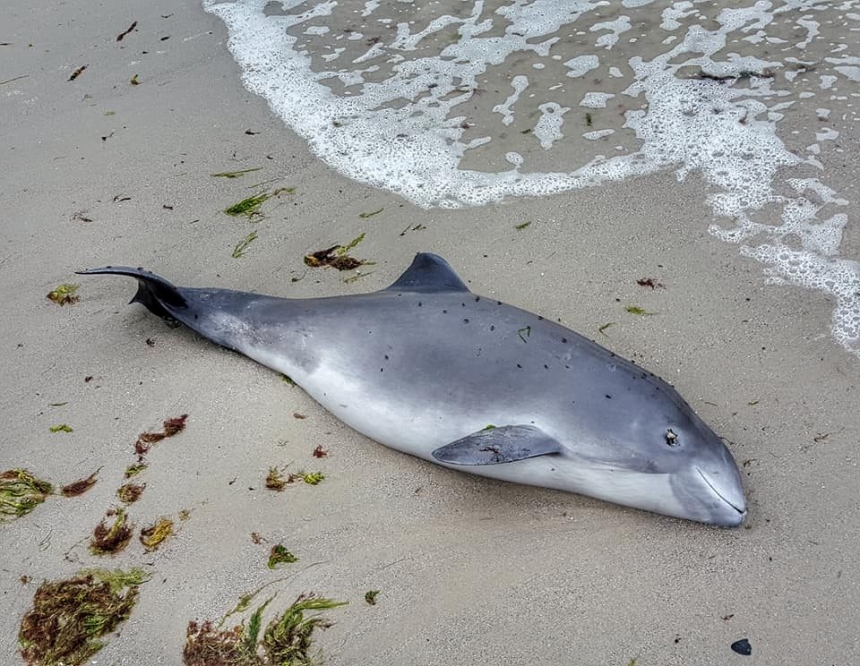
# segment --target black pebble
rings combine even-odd
[[[752,653],[752,648],[748,640],[749,639],[744,638],[735,642],[731,645],[731,649],[736,653],[745,656],[750,656]]]

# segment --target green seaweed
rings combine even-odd
[[[370,590],[365,593],[364,598],[366,602],[370,605],[376,605],[376,598],[381,590]]]
[[[212,177],[221,177],[229,179],[234,179],[239,178],[245,175],[245,174],[258,171],[262,169],[262,167],[252,168],[243,170],[222,172],[216,173],[211,174]]]
[[[521,230],[525,229],[531,225],[531,221],[527,221],[527,222],[522,223],[515,226],[516,231],[517,230]]]
[[[104,646],[103,638],[129,617],[137,599],[139,586],[150,578],[140,568],[128,571],[91,569],[80,572],[70,579],[43,582],[35,593],[32,607],[22,618],[18,636],[21,654],[28,666],[77,666],[85,663]]]
[[[283,193],[292,194],[296,191],[296,187],[284,187],[273,190],[271,193],[265,192],[246,198],[235,204],[226,208],[223,212],[233,217],[244,216],[250,217],[260,214],[259,210],[260,206],[268,200]],[[230,172],[233,173],[241,173],[239,172]]]
[[[299,472],[298,475],[304,482],[310,485],[318,485],[326,477],[320,472]]]
[[[257,649],[257,643],[262,625],[262,614],[265,609],[274,598],[274,594],[260,606],[256,609],[249,619],[247,631],[244,642],[244,646],[247,653],[256,655]]]
[[[276,544],[271,549],[267,565],[269,569],[275,569],[279,564],[286,563],[294,563],[298,561],[297,557],[280,544]]]
[[[127,479],[137,475],[149,467],[146,463],[135,463],[127,467],[124,473],[124,477]]]
[[[267,193],[252,196],[245,199],[224,209],[224,213],[231,216],[250,216],[258,212],[259,207],[273,195]]]
[[[57,424],[59,425],[50,426],[49,430],[53,433],[63,432],[66,433],[70,433],[74,431],[69,425],[65,424]]]
[[[523,342],[527,343],[526,337],[530,337],[531,327],[527,326],[523,328],[517,330],[518,335]]]
[[[76,293],[81,285],[75,284],[65,283],[59,285],[45,296],[49,299],[59,305],[73,304],[79,301],[79,297]]]
[[[496,428],[496,426],[491,424],[489,424],[483,428],[482,431],[484,431],[491,430]]]
[[[308,611],[330,610],[342,606],[348,603],[319,597],[311,593],[300,595],[292,605],[285,610],[283,614],[272,619],[267,626],[262,639],[262,645],[268,664],[283,666],[311,666],[314,660],[310,654],[313,632],[317,629],[325,629],[333,626],[331,622],[317,614],[306,618],[304,614]]]
[[[260,638],[263,611],[275,597],[269,599],[256,609],[246,624],[242,623],[228,630],[218,630],[211,621],[189,623],[186,636],[186,643],[183,653],[183,665],[188,666],[310,666],[316,662],[311,654],[313,634],[315,630],[328,628],[333,624],[318,614],[306,617],[304,613],[336,608],[347,603],[319,597],[312,593],[301,595],[282,613],[271,620]],[[245,602],[245,607],[259,590],[251,595],[246,595],[239,603]],[[218,623],[219,628],[235,608]]]
[[[610,327],[616,324],[614,323],[616,322],[609,322],[599,327],[598,332],[604,335],[606,335],[605,331]]]
[[[232,254],[232,258],[242,258],[249,247],[258,237],[256,231],[252,231],[234,247]]]
[[[586,124],[588,127],[592,127],[593,123],[592,114],[586,111],[585,116]]]
[[[148,553],[157,549],[165,539],[173,534],[173,521],[165,517],[160,517],[152,526],[142,529],[139,539]]]
[[[628,313],[639,316],[652,316],[658,313],[650,312],[638,306],[634,305],[629,305],[624,308]]]
[[[370,212],[364,212],[359,214],[359,218],[364,219],[366,219],[376,215],[384,211],[384,207],[382,207],[377,210]]]
[[[39,479],[25,469],[17,468],[0,473],[0,523],[14,520],[30,512],[34,509],[53,493],[53,486],[48,482]]]
[[[336,254],[342,256],[347,254],[351,250],[364,240],[366,233],[362,232],[355,238],[349,243],[345,246],[339,246],[335,251]]]
[[[290,386],[294,386],[296,385],[292,378],[287,375],[283,374],[281,377],[282,381],[286,384]]]

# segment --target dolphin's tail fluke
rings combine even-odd
[[[129,303],[140,303],[149,309],[152,313],[169,321],[176,322],[178,318],[170,312],[187,308],[188,304],[185,298],[175,286],[163,278],[140,268],[135,268],[120,266],[107,266],[102,268],[90,269],[75,272],[79,274],[110,274],[121,275],[135,278],[139,284],[138,290]]]

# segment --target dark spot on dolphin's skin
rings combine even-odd
[[[466,305],[465,302],[462,302],[461,305],[463,307],[467,306]]]
[[[443,314],[447,314],[447,310],[443,309],[442,312]]]
[[[480,296],[475,296],[475,302],[480,302],[481,298]]]
[[[418,307],[422,307],[422,302],[419,301],[418,303]]]
[[[518,363],[516,364],[517,366],[517,368],[522,369],[522,365]]]
[[[497,305],[500,306],[502,305],[502,302],[501,301],[497,301]]]
[[[196,313],[194,316],[195,321],[196,320],[198,319],[198,315]]]
[[[384,355],[384,359],[387,360],[389,360],[389,356],[388,355]]]
[[[495,330],[495,326],[493,325],[491,325],[489,330],[492,331],[494,331]]]
[[[565,367],[566,369],[570,369],[570,366],[569,365],[565,365]]]
[[[464,324],[468,324],[470,320],[468,318],[464,318],[463,321]]]
[[[544,317],[540,316],[538,316],[538,321],[543,321],[544,319]]]
[[[612,397],[611,395],[607,394],[604,396],[608,399],[611,399]]]
[[[550,367],[546,364],[544,364],[544,368],[548,370],[549,368]]]
[[[384,372],[384,368],[380,368],[380,372]]]
[[[562,337],[564,338],[561,339],[562,343],[567,344],[568,341],[567,338]]]

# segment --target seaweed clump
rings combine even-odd
[[[46,295],[48,299],[61,306],[78,302],[80,298],[77,294],[80,285],[74,284],[61,284]]]
[[[140,537],[140,541],[148,552],[156,550],[165,539],[173,534],[173,521],[168,518],[162,517],[157,520],[155,524],[141,530]]]
[[[268,472],[265,482],[265,486],[267,489],[274,490],[279,492],[283,491],[286,484],[287,483],[280,472],[276,467],[271,467]]]
[[[78,480],[66,485],[61,488],[62,495],[66,497],[75,497],[83,494],[93,487],[97,480],[98,470],[89,476]]]
[[[335,246],[314,252],[304,257],[304,263],[310,267],[332,267],[341,271],[352,270],[368,263],[345,254],[337,254],[336,251],[340,249],[340,244]]]
[[[35,593],[32,607],[23,617],[19,632],[19,647],[25,662],[31,666],[76,666],[84,663],[104,646],[102,638],[129,617],[137,599],[139,586],[148,580],[148,576],[138,568],[127,571],[88,570],[80,572],[71,579],[43,582]]]
[[[275,569],[279,564],[286,563],[294,563],[298,561],[298,557],[297,557],[280,544],[276,544],[271,549],[267,565],[269,569]]]
[[[180,415],[182,416],[166,419],[163,423],[163,428],[161,432],[145,432],[140,434],[135,444],[135,452],[141,457],[147,453],[153,444],[182,432],[185,428],[188,414]]]
[[[283,613],[274,617],[268,624],[260,637],[262,626],[262,613],[272,599],[268,600],[256,609],[247,624],[243,623],[228,630],[220,630],[210,621],[189,623],[182,662],[186,666],[310,666],[315,662],[311,653],[313,631],[333,626],[331,622],[317,613],[306,617],[305,613],[332,609],[347,604],[310,593],[301,595]]]
[[[13,520],[29,513],[45,500],[53,491],[52,484],[37,478],[25,469],[12,469],[0,473],[0,522],[5,522]]]
[[[364,265],[373,265],[374,262],[369,262],[365,260],[359,260],[349,255],[350,251],[365,239],[365,233],[362,232],[359,236],[355,238],[346,245],[337,245],[321,250],[309,254],[304,257],[304,263],[310,267],[324,267],[329,266],[341,271],[351,270]]]
[[[299,477],[308,485],[318,485],[326,477],[320,472],[305,472],[301,471],[296,475]]]
[[[129,542],[132,536],[133,529],[128,523],[127,517],[124,509],[112,509],[107,512],[107,517],[116,516],[112,525],[108,526],[104,519],[95,527],[90,544],[90,550],[92,554],[97,555],[114,554],[123,550]]]
[[[128,504],[134,503],[139,499],[147,484],[139,484],[128,482],[119,487],[116,492],[117,496],[123,503]]]

